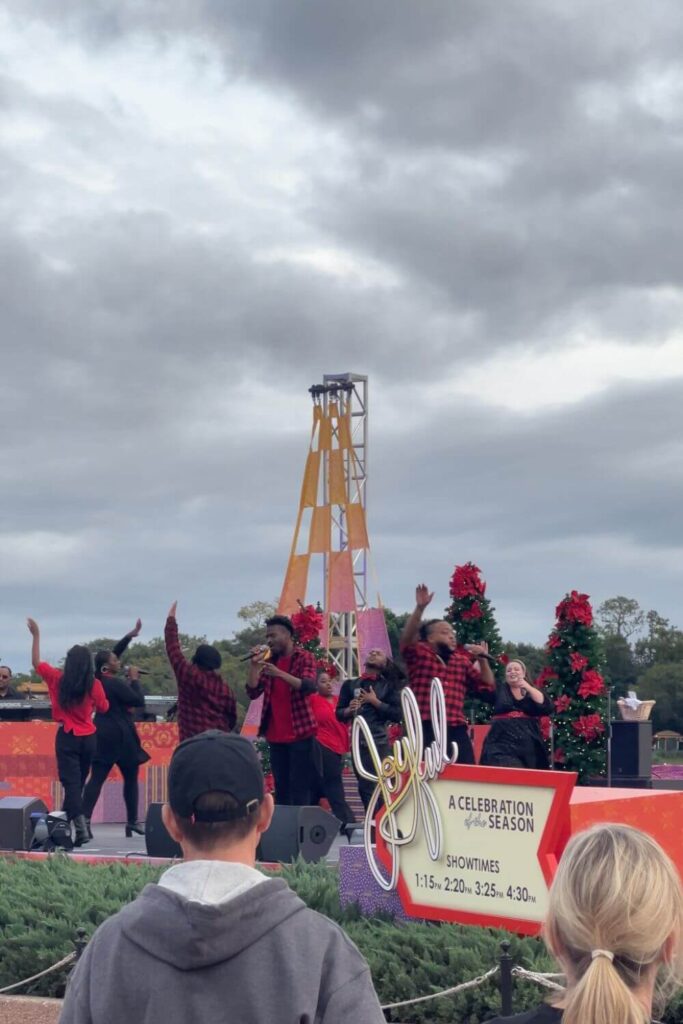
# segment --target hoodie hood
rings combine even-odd
[[[228,960],[241,953],[284,922],[307,908],[283,879],[269,879],[226,902],[209,905],[186,899],[174,891],[155,884],[147,885],[138,898],[120,912],[121,929],[128,940],[148,953],[180,970],[190,971],[213,966]]]

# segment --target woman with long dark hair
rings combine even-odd
[[[134,709],[144,709],[145,699],[139,681],[137,668],[130,666],[127,677],[120,675],[120,658],[133,638],[139,635],[143,624],[139,618],[135,626],[111,650],[103,649],[97,651],[95,657],[95,676],[101,682],[109,704],[109,711],[95,714],[95,724],[97,732],[97,744],[90,775],[83,794],[83,807],[87,825],[91,837],[90,820],[104,783],[113,767],[117,765],[123,777],[123,793],[127,816],[125,830],[126,838],[135,833],[144,836],[144,828],[137,822],[138,804],[138,775],[140,765],[151,758],[142,748],[133,717]]]
[[[107,712],[109,704],[101,684],[95,677],[92,655],[86,646],[74,645],[67,653],[63,671],[40,660],[40,636],[38,624],[30,617],[26,621],[32,637],[32,664],[36,672],[47,684],[52,707],[53,720],[59,724],[55,742],[58,776],[64,790],[64,810],[75,831],[74,845],[81,846],[89,841],[89,834],[83,810],[82,793],[96,747],[96,728],[93,722],[93,711]]]

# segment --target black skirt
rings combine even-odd
[[[480,761],[481,766],[517,767],[546,770],[550,767],[546,746],[542,737],[539,722],[534,719],[512,717],[510,718],[494,720],[485,740]]]

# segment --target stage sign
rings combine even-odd
[[[364,720],[356,718],[353,731],[353,754],[358,765],[362,745],[368,749],[374,767],[361,770],[378,784],[365,821],[365,847],[372,873],[384,890],[397,889],[405,911],[412,916],[500,927],[527,934],[537,933],[546,914],[549,887],[570,832],[569,802],[577,775],[570,773],[457,765],[457,746],[447,749],[445,701],[439,680],[432,683],[431,710],[436,740],[423,750],[420,716],[414,694],[407,688],[402,694],[406,736],[395,744],[391,756],[380,759]],[[371,825],[376,824],[376,846],[372,845]],[[382,798],[386,806],[376,812]]]

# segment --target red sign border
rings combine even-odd
[[[558,862],[570,835],[570,801],[577,777],[576,773],[512,768],[498,768],[458,764],[445,766],[436,779],[469,782],[530,786],[555,790],[544,830],[539,843],[537,855],[546,883],[550,885],[556,871]],[[436,907],[413,902],[400,867],[397,889],[404,911],[411,916],[486,927],[497,927],[521,934],[537,935],[543,923],[523,918],[512,918],[498,915]],[[391,871],[391,857],[378,827],[376,852],[380,862],[387,871]],[[379,811],[377,823],[383,812]]]

